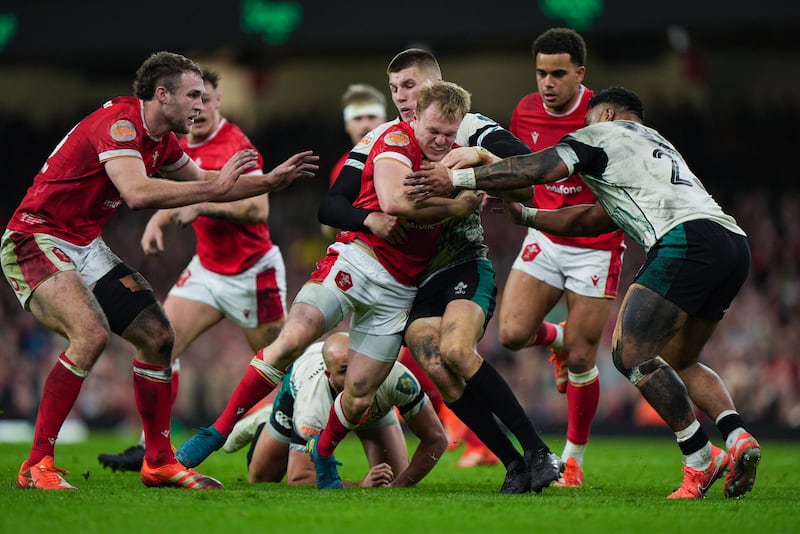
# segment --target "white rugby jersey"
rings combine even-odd
[[[634,121],[615,120],[591,125],[565,136],[556,147],[559,155],[569,168],[569,173],[579,172],[586,183],[594,192],[613,221],[647,251],[670,230],[680,224],[693,220],[708,219],[737,234],[746,235],[733,218],[723,211],[674,147],[655,130]]]
[[[293,419],[294,433],[305,440],[321,432],[327,423],[331,406],[336,394],[332,389],[326,376],[322,353],[322,341],[310,346],[292,366],[290,381],[290,389],[294,399]],[[396,361],[388,376],[378,389],[372,404],[369,418],[361,427],[381,427],[398,422],[394,406],[406,420],[412,418],[428,403],[428,398],[409,369]]]

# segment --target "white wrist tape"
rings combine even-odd
[[[538,213],[539,209],[530,207],[523,207],[521,214],[521,224],[528,227],[533,227],[536,217]]]
[[[455,188],[462,189],[476,189],[476,184],[475,173],[473,168],[468,168],[464,169],[457,169],[452,171],[451,180]]]

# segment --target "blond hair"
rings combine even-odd
[[[471,105],[471,94],[455,83],[439,80],[437,81],[427,81],[422,87],[418,95],[417,100],[416,114],[419,116],[432,105],[436,104],[443,116],[449,120],[461,120],[469,112]]]

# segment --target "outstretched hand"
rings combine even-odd
[[[428,162],[423,163],[420,170],[407,175],[404,181],[404,185],[410,187],[406,193],[410,200],[416,203],[421,202],[429,198],[436,196],[448,197],[453,193],[454,188],[448,168],[440,163],[433,163]]]
[[[242,174],[256,166],[258,157],[257,151],[250,149],[246,149],[237,152],[230,158],[220,170],[216,180],[221,190],[221,194],[227,193],[236,183],[239,178]]]
[[[319,161],[319,156],[314,155],[313,151],[309,150],[295,154],[266,174],[270,192],[279,191],[291,185],[297,178],[306,177],[313,177],[319,169],[317,162]]]

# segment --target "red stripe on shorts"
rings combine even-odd
[[[26,284],[33,290],[44,280],[55,273],[60,271],[55,265],[43,252],[36,241],[33,234],[17,232],[13,232],[10,237],[11,240],[14,244],[14,253],[23,278]]]
[[[604,291],[606,298],[616,298],[621,274],[621,270],[623,258],[623,253],[625,249],[624,244],[621,244],[610,251],[611,255],[609,261],[609,267],[608,274],[606,278],[606,285]]]
[[[271,323],[284,318],[285,312],[279,289],[277,285],[275,269],[272,268],[257,274],[256,279],[257,315],[259,324]]]

